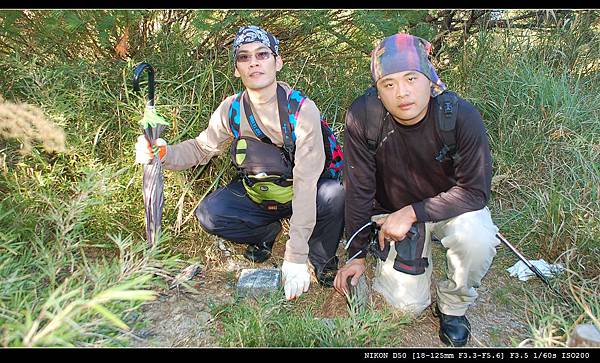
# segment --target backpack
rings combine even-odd
[[[438,132],[443,144],[442,148],[435,157],[438,162],[442,162],[450,160],[455,163],[460,157],[456,146],[455,129],[458,110],[458,96],[453,92],[446,90],[433,99],[435,112],[434,116],[436,123]],[[377,97],[377,91],[375,87],[369,87],[358,101],[365,102],[365,119],[367,123],[367,145],[370,153],[375,154],[380,145],[382,138],[384,121],[387,111],[380,100]]]
[[[294,162],[295,144],[296,137],[295,133],[295,129],[300,109],[307,97],[301,92],[297,90],[293,90],[287,95],[282,86],[278,85],[277,92],[279,116],[283,138],[283,148],[285,157],[290,161],[293,167]],[[321,131],[323,138],[325,157],[325,162],[321,177],[340,180],[344,162],[343,152],[341,146],[338,142],[333,131],[322,114],[320,118]],[[246,92],[239,92],[229,108],[229,124],[232,132],[235,138],[239,138],[241,98],[244,98],[244,109],[250,125],[257,138],[266,143],[273,144],[271,140],[265,135],[259,127],[250,108],[248,97]]]

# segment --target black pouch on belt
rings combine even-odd
[[[397,254],[393,266],[395,270],[413,275],[418,275],[423,274],[429,265],[428,258],[422,256],[425,240],[425,223],[414,223],[407,234],[405,239],[395,242],[395,247]]]
[[[369,245],[369,252],[370,252],[377,257],[382,261],[384,261],[387,259],[390,249],[390,243],[386,240],[384,244],[384,249],[382,250],[380,249],[379,244],[378,235],[380,230],[380,226],[378,226],[376,222],[372,222],[371,227],[371,233],[370,235],[371,241]]]
[[[271,211],[276,211],[281,207],[290,207],[293,196],[293,165],[287,159],[282,149],[274,145],[249,137],[241,137],[232,141],[231,152],[231,158],[240,175],[248,197],[254,202]]]

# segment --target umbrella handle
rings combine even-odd
[[[142,62],[135,67],[134,71],[134,75],[132,81],[134,90],[140,92],[140,77],[144,70],[147,70],[148,76],[148,85],[147,106],[152,107],[154,106],[155,85],[154,76],[154,70],[152,66],[148,63]]]
[[[144,135],[146,139],[152,147],[153,146],[153,142],[154,140],[152,131],[150,127],[146,127],[148,128],[144,128]]]

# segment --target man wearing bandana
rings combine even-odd
[[[281,219],[289,217],[289,238],[286,243],[282,273],[286,298],[290,300],[298,297],[309,288],[311,278],[307,262],[312,264],[318,282],[323,286],[332,287],[337,267],[338,260],[335,254],[343,229],[344,201],[344,191],[340,181],[321,177],[325,161],[324,145],[320,119],[320,111],[312,100],[306,98],[295,117],[295,150],[293,164],[293,195],[290,203],[278,206],[275,211],[267,209],[251,200],[241,179],[237,179],[207,196],[200,204],[195,213],[203,230],[231,241],[248,245],[244,256],[251,261],[259,263],[267,260],[271,255],[272,247],[282,229]],[[274,35],[257,26],[243,26],[237,31],[232,50],[235,63],[234,75],[242,80],[245,90],[242,107],[234,108],[232,104],[238,95],[233,95],[225,99],[212,114],[207,128],[195,138],[173,145],[167,145],[164,140],[157,143],[160,149],[161,161],[166,169],[180,170],[207,163],[214,156],[221,154],[234,139],[241,135],[256,139],[253,126],[257,124],[273,145],[281,148],[284,143],[278,109],[278,92],[290,93],[291,87],[286,83],[276,81],[276,74],[284,66],[279,51],[279,42]],[[146,163],[154,156],[145,139],[141,135],[136,146],[136,161]],[[230,125],[230,112],[239,112],[239,130],[234,131]],[[254,122],[252,127],[249,123],[249,118]]]
[[[434,158],[443,145],[434,116],[435,99],[446,89],[428,58],[431,48],[430,43],[418,37],[399,33],[384,39],[372,52],[371,63],[372,78],[383,107],[382,138],[374,153],[368,147],[365,103],[355,101],[346,113],[345,138],[346,172],[344,182],[346,192],[345,217],[347,233],[352,234],[378,214],[386,216],[378,220],[380,249],[385,246],[384,241],[404,241],[413,225],[424,225],[424,248],[420,257],[431,261],[431,235],[438,237],[446,251],[447,272],[436,284],[437,302],[434,310],[440,321],[439,337],[446,345],[464,346],[470,337],[470,325],[465,315],[468,308],[477,298],[476,289],[490,267],[499,242],[495,237],[497,231],[486,204],[490,196],[492,165],[489,145],[485,127],[478,111],[467,101],[458,97],[455,135],[458,159],[441,162]],[[413,274],[402,272],[393,265],[397,254],[395,248],[390,248],[386,261],[378,260],[372,287],[394,306],[417,316],[431,304],[430,290],[432,263],[428,264],[423,273]],[[365,270],[365,253],[359,253],[357,257],[338,271],[334,284],[339,293],[348,293],[347,278],[354,287]],[[349,247],[348,255],[353,256],[367,245],[369,237],[368,229],[356,236]]]

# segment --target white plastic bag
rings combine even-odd
[[[511,277],[518,277],[522,281],[526,281],[535,276],[535,273],[529,269],[529,268],[523,261],[519,260],[519,261],[509,268],[507,270],[510,274]],[[554,274],[558,273],[564,270],[564,267],[560,264],[548,264],[545,260],[541,259],[539,260],[530,260],[529,262],[533,265],[546,277],[550,277]]]

